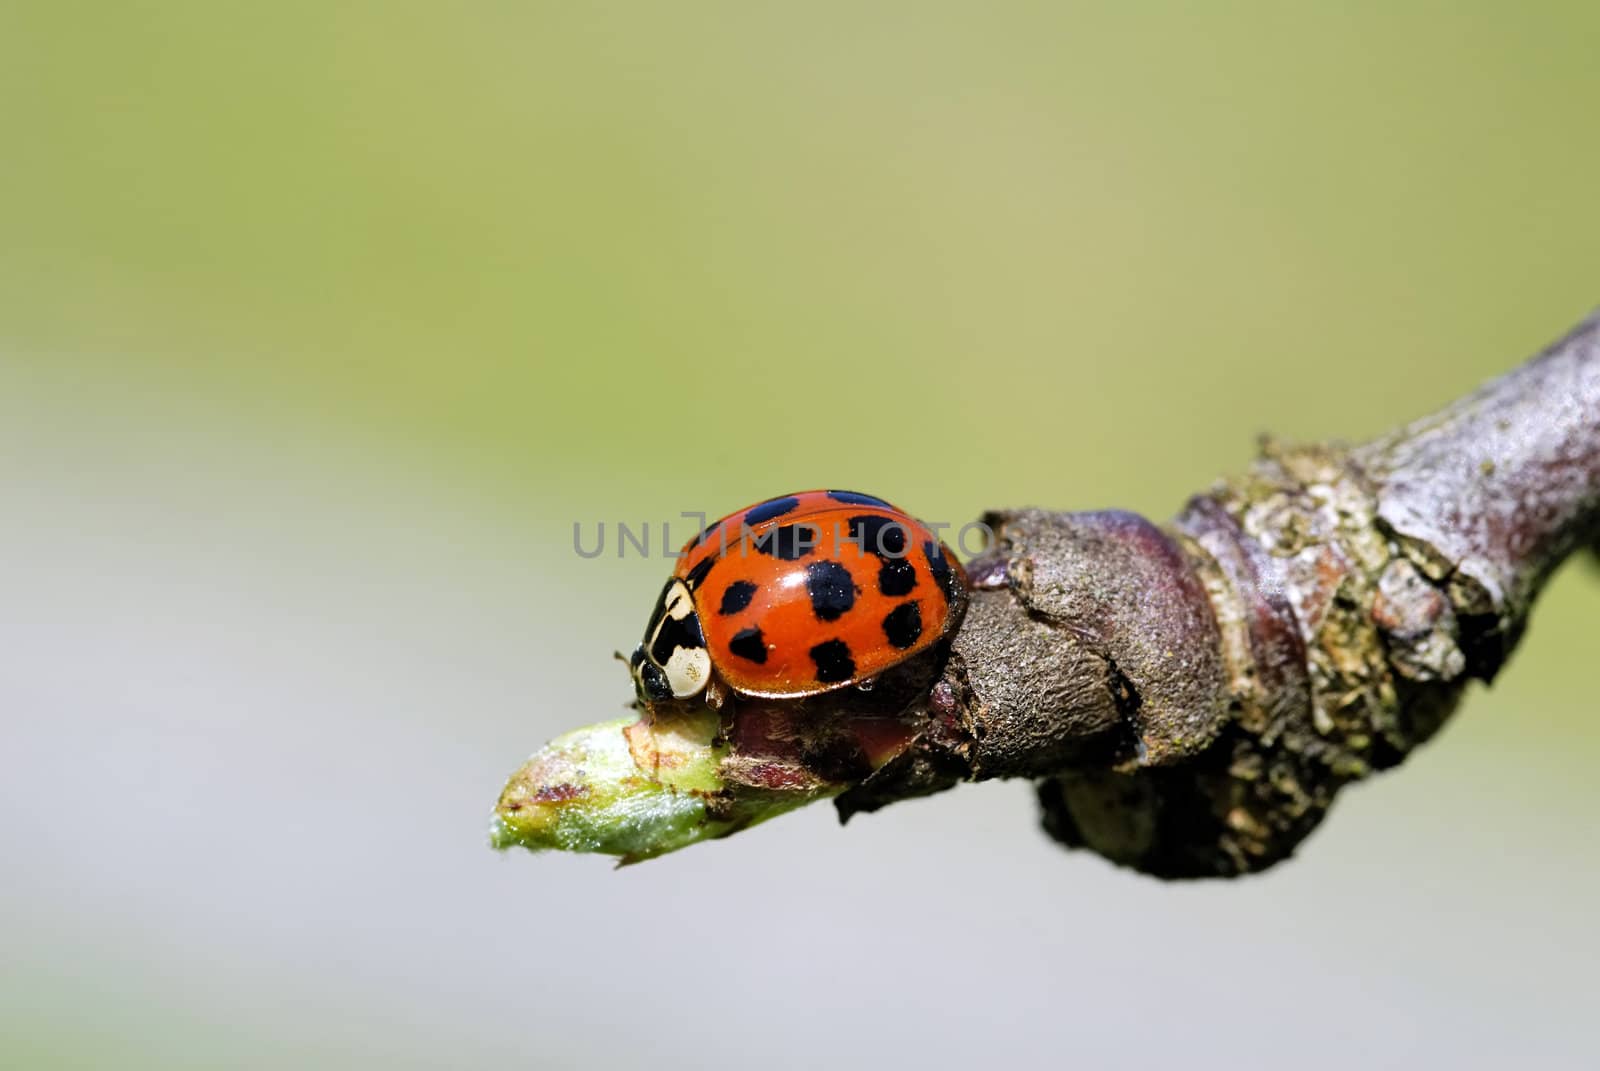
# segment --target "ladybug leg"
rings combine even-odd
[[[719,747],[725,744],[731,739],[738,706],[737,695],[714,671],[702,696],[709,708],[718,713],[718,727],[712,746]]]
[[[718,675],[713,674],[709,680],[703,694],[706,704],[713,710],[721,712],[728,697],[728,690]]]

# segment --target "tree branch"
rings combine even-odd
[[[798,703],[734,702],[695,767],[715,774],[672,796],[704,812],[659,838],[623,820],[615,846],[582,846],[635,859],[729,832],[811,799],[834,796],[842,818],[977,779],[1038,778],[1045,829],[1059,841],[1163,877],[1228,876],[1258,870],[1287,857],[1324,816],[1341,786],[1399,762],[1443,724],[1471,679],[1490,681],[1513,649],[1541,584],[1572,550],[1600,537],[1600,317],[1599,313],[1535,359],[1431,417],[1360,446],[1263,444],[1262,457],[1244,474],[1197,496],[1164,528],[1124,512],[1060,513],[1029,509],[989,513],[996,543],[968,565],[971,603],[952,645],[902,668],[870,693],[835,693]],[[571,764],[553,765],[548,748],[515,775],[497,807],[496,845],[571,847],[549,832],[569,820],[596,825],[585,800],[631,798]],[[663,790],[649,741],[659,734],[681,753],[683,719],[705,718],[703,709],[649,710],[629,732],[638,784]]]

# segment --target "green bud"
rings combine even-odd
[[[623,718],[590,726],[559,736],[537,752],[509,779],[495,808],[490,836],[493,847],[610,854],[625,864],[657,856],[701,841],[722,837],[813,801],[835,795],[845,787],[807,775],[790,778],[783,788],[753,787],[738,780],[739,760],[731,760],[715,711],[703,709],[651,719]]]

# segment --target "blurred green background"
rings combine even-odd
[[[637,1067],[1036,1064],[1238,1066],[1276,1055],[1297,1068],[1400,1062],[1591,1067],[1600,868],[1591,665],[1600,583],[1587,565],[1559,576],[1510,670],[1404,770],[1352,791],[1296,862],[1236,885],[1165,887],[1053,849],[1038,832],[1026,785],[981,785],[858,820],[842,833],[822,807],[751,834],[616,874],[594,859],[492,855],[484,819],[503,777],[545,737],[619,712],[629,689],[610,652],[634,643],[665,564],[572,553],[572,524],[663,521],[817,484],[859,487],[955,525],[992,506],[1131,507],[1161,519],[1212,478],[1248,462],[1255,434],[1362,437],[1429,410],[1543,346],[1599,301],[1600,8],[1592,4],[1070,4],[18,3],[0,10],[0,706],[6,878],[0,889],[0,1063],[16,1067]]]

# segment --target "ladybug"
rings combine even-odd
[[[640,704],[700,697],[715,680],[743,696],[798,698],[869,682],[878,674],[927,650],[957,628],[966,606],[966,576],[954,556],[926,526],[879,497],[839,490],[814,490],[769,499],[731,514],[708,527],[685,546],[629,662]],[[723,689],[712,687],[707,701],[720,705]]]

